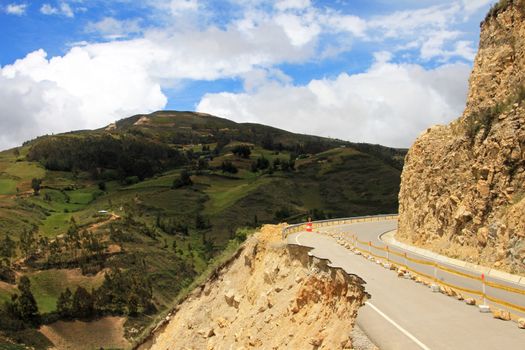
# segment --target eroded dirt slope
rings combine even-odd
[[[242,252],[230,265],[223,268],[216,277],[194,292],[174,313],[168,323],[148,345],[153,349],[345,349],[352,348],[351,333],[358,309],[368,297],[363,288],[363,281],[358,277],[327,267],[326,262],[307,256],[308,249],[284,244],[281,237],[282,226],[268,225],[246,242]]]

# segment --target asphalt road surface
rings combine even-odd
[[[330,265],[343,268],[347,273],[356,274],[366,281],[365,289],[372,297],[359,312],[357,323],[381,350],[440,349],[507,349],[525,350],[525,330],[519,329],[516,323],[494,319],[491,314],[481,314],[478,308],[439,293],[432,293],[429,288],[410,280],[397,277],[397,274],[359,256],[341,246],[330,236],[309,232],[299,232],[288,236],[288,243],[312,247],[311,255],[332,261]],[[372,240],[379,246],[379,234],[396,228],[396,220],[368,222],[322,228],[326,230],[348,231],[358,235],[360,240]],[[447,277],[459,284],[463,278],[454,275]]]

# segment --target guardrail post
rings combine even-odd
[[[386,249],[386,256],[387,262],[390,262],[389,255],[389,247],[387,244]]]
[[[433,270],[434,282],[437,282],[437,264],[435,261],[433,264]]]
[[[407,260],[407,254],[405,251],[404,256],[404,262],[405,268],[409,269],[408,268]]]
[[[486,290],[485,277],[484,273],[481,274],[482,286],[483,300],[483,304],[486,305],[487,305],[486,300]]]
[[[369,241],[368,246],[369,253],[371,254],[371,241]]]

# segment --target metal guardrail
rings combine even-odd
[[[365,255],[370,255],[378,259],[381,259],[389,263],[397,264],[406,270],[426,278],[438,285],[442,285],[472,295],[477,296],[479,300],[486,304],[486,299],[505,308],[514,310],[525,313],[525,306],[515,304],[501,299],[486,293],[485,286],[520,295],[525,295],[525,290],[520,289],[500,284],[496,282],[486,281],[482,276],[464,272],[435,262],[418,259],[410,257],[407,253],[401,253],[393,251],[386,243],[385,247],[377,246],[370,241],[368,242],[359,240],[356,235],[351,235],[353,248]],[[476,290],[456,285],[450,282],[446,282],[440,278],[438,281],[436,271],[438,270],[480,282],[481,290]],[[434,276],[430,276],[414,267],[410,267],[407,262],[412,262],[416,264],[431,266],[435,268]],[[404,264],[390,259],[390,254],[406,259]],[[371,250],[375,249],[386,253],[386,255],[377,254]],[[360,244],[368,247],[368,249],[363,249],[358,246]],[[511,313],[513,318],[520,318],[520,316]]]
[[[314,230],[319,228],[324,227],[339,225],[344,225],[352,223],[361,222],[366,222],[388,220],[398,219],[398,214],[379,214],[381,215],[358,216],[356,217],[342,218],[314,221],[312,222]],[[283,239],[285,239],[288,234],[294,233],[305,230],[306,222],[302,223],[290,225],[284,228],[282,232]]]
[[[525,290],[503,285],[496,282],[486,281],[482,276],[457,270],[457,269],[442,265],[437,262],[424,260],[411,257],[406,253],[400,253],[393,250],[386,243],[384,247],[378,246],[369,241],[368,242],[359,240],[356,235],[351,235],[352,239],[351,243],[353,248],[361,252],[362,254],[372,256],[392,264],[396,264],[402,267],[406,270],[426,278],[438,285],[446,286],[453,289],[476,296],[485,303],[488,300],[496,304],[525,313],[525,307],[497,298],[486,293],[485,286],[521,295],[525,295]],[[313,222],[313,229],[317,230],[324,227],[344,225],[360,222],[368,222],[388,220],[393,220],[398,218],[398,214],[382,214],[384,215],[365,216],[315,221]],[[438,280],[436,272],[438,270],[473,280],[481,282],[480,285],[484,285],[481,290],[476,290],[469,288],[459,286],[442,280]],[[284,228],[282,234],[284,239],[290,234],[306,230],[306,223],[299,224],[291,225]],[[413,267],[408,266],[408,261],[420,265],[432,266],[434,269],[434,276],[425,273]],[[400,257],[404,259],[404,264],[390,259],[390,254]],[[372,248],[386,253],[386,255],[377,254],[371,250]],[[369,249],[363,249],[358,246],[359,244],[367,246]],[[512,314],[513,318],[519,318],[520,316]]]

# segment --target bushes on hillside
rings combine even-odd
[[[228,160],[224,161],[223,161],[221,165],[221,170],[223,173],[228,172],[226,173],[236,174],[238,171],[237,167],[230,161]]]
[[[75,170],[88,171],[92,176],[97,178],[109,174],[103,169],[112,169],[117,171],[118,180],[122,180],[128,177],[135,176],[141,180],[167,169],[185,164],[187,164],[187,159],[183,154],[167,145],[150,141],[143,137],[128,135],[117,137],[109,135],[71,136],[45,137],[35,142],[28,153],[27,160],[38,161],[50,170],[71,171]]]
[[[237,145],[239,146],[235,146],[232,150],[232,153],[237,156],[244,158],[249,158],[251,151],[250,147],[246,145]]]
[[[172,185],[172,189],[175,189],[180,188],[186,186],[191,186],[193,183],[191,179],[190,174],[187,170],[183,170],[178,178],[174,180]]]
[[[57,312],[61,318],[76,318],[83,319],[106,314],[133,315],[140,311],[148,311],[154,307],[152,301],[152,286],[147,274],[142,267],[139,267],[124,271],[116,269],[106,273],[102,286],[90,292],[82,287],[78,287],[74,294],[67,288],[60,295],[57,302]]]

